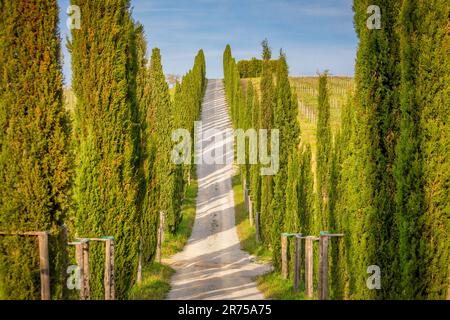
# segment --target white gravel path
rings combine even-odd
[[[254,282],[255,277],[268,271],[270,266],[266,264],[258,264],[253,262],[248,254],[240,249],[240,245],[235,224],[234,200],[231,180],[233,171],[233,164],[197,164],[197,171],[199,186],[197,201],[197,213],[192,234],[183,251],[173,256],[170,260],[166,260],[176,271],[171,282],[171,290],[168,296],[169,300],[176,299],[251,299],[255,300],[264,298]],[[222,80],[209,80],[202,108],[202,116],[203,130],[214,128],[224,133],[232,133],[231,125],[227,109]],[[202,142],[203,148],[203,153],[210,152],[211,148],[215,150],[227,147],[222,143],[215,143],[214,139],[204,138]],[[224,144],[231,144],[227,150],[232,150],[233,139],[228,139]],[[230,152],[225,156],[232,157],[234,153]]]

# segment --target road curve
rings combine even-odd
[[[224,155],[227,159],[224,164],[197,164],[197,172],[199,187],[196,207],[197,212],[192,234],[184,250],[166,261],[176,271],[171,281],[171,290],[168,295],[168,300],[217,299],[245,299],[256,300],[264,298],[254,282],[255,277],[268,271],[270,266],[254,263],[248,254],[240,249],[240,245],[235,224],[234,200],[231,180],[233,171],[232,159],[233,155],[233,139],[227,139],[221,143],[211,138],[211,134],[206,133],[212,128],[223,134],[229,136],[232,132],[231,124],[227,108],[222,80],[209,80],[204,98],[201,117],[204,137],[201,141],[202,149],[196,154],[204,156],[212,150],[218,154],[219,149],[223,150]]]

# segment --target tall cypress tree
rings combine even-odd
[[[400,137],[397,147],[397,155],[395,163],[395,175],[397,186],[396,194],[397,208],[397,223],[399,230],[399,266],[401,271],[399,287],[399,295],[404,298],[413,298],[417,296],[419,287],[412,284],[422,278],[423,269],[420,260],[420,235],[422,231],[420,217],[423,212],[423,205],[424,201],[422,167],[422,155],[420,151],[420,106],[417,102],[415,91],[416,65],[418,58],[418,49],[415,42],[418,19],[417,12],[417,0],[404,0],[401,15],[401,24],[402,28],[401,37],[401,95],[400,99],[401,109]]]
[[[140,140],[139,135],[138,105],[136,99],[136,50],[134,46],[135,28],[130,16],[128,0],[116,0],[107,2],[75,1],[83,14],[83,28],[72,30],[72,42],[71,47],[72,57],[73,89],[77,99],[75,114],[76,154],[76,170],[74,190],[75,236],[82,237],[115,236],[115,281],[117,298],[124,298],[128,289],[133,282],[137,265],[139,230],[138,202],[139,196],[138,189],[140,184],[139,171]],[[92,245],[91,250],[91,294],[93,298],[103,298],[103,285],[104,253],[101,245]]]
[[[356,269],[351,273],[355,278],[354,298],[380,298],[395,297],[398,279],[397,254],[397,229],[395,225],[395,182],[393,172],[396,144],[398,139],[399,99],[398,93],[400,83],[399,62],[399,41],[396,27],[398,20],[401,3],[387,0],[375,1],[354,1],[355,26],[359,41],[356,66],[356,107],[360,115],[358,130],[355,136],[358,140],[358,154],[359,176],[354,183],[360,186],[359,193],[353,201],[358,204],[352,214],[356,217],[353,233],[358,234],[352,255],[355,260],[353,265]],[[369,290],[365,285],[365,273],[369,265],[378,265],[383,271],[381,290]],[[380,6],[382,15],[381,29],[367,29],[367,7],[373,4]]]
[[[288,178],[288,161],[292,152],[294,152],[299,142],[299,126],[297,118],[298,112],[298,104],[296,95],[292,95],[288,75],[288,68],[285,55],[281,53],[278,63],[276,77],[277,81],[276,90],[276,105],[274,113],[274,128],[281,130],[280,131],[279,158],[279,170],[274,177],[274,194],[271,205],[271,209],[273,216],[272,235],[273,261],[275,268],[279,268],[281,259],[280,252],[280,235],[283,230],[283,224],[286,205],[286,197],[297,197],[286,192],[286,186]]]
[[[261,207],[261,180],[260,169],[259,164],[252,164],[250,170],[250,182],[251,180],[250,186],[254,209],[256,212],[260,213]],[[260,125],[260,106],[259,97],[257,91],[254,91],[252,106],[252,128],[258,132]],[[254,86],[250,81],[249,85]]]
[[[171,135],[173,127],[173,113],[168,86],[166,82],[162,67],[160,52],[159,48],[153,48],[150,64],[151,100],[150,107],[155,114],[155,130],[151,138],[156,145],[155,170],[155,183],[158,196],[157,203],[158,210],[166,212],[166,223],[169,231],[174,233],[179,222],[180,216],[179,205],[175,202],[180,201],[174,195],[176,192],[175,167],[171,159],[171,152],[173,145],[171,139]]]
[[[399,284],[399,296],[406,299],[435,298],[445,298],[448,274],[448,241],[445,241],[449,231],[445,224],[450,212],[448,202],[449,175],[448,167],[435,151],[440,150],[441,154],[449,155],[448,123],[449,115],[448,108],[444,107],[445,101],[449,101],[449,79],[448,72],[450,68],[448,24],[448,1],[433,1],[424,3],[413,0],[404,0],[401,15],[401,66],[402,70],[401,85],[401,116],[400,135],[395,166],[397,189],[397,223],[399,230],[399,250],[401,277]]]
[[[270,50],[266,40],[263,44],[263,64],[260,85],[261,98],[260,107],[260,129],[264,129],[268,131],[268,136],[267,143],[269,144],[268,148],[269,151],[271,130],[273,126],[274,93],[274,89],[272,71],[270,67]],[[273,176],[263,176],[261,179],[261,206],[260,210],[261,232],[261,238],[265,245],[270,245],[271,241],[273,217],[271,213],[271,205],[273,194]]]
[[[431,0],[418,3],[419,28],[421,35],[417,46],[419,50],[419,76],[416,82],[417,91],[422,110],[420,120],[421,133],[420,148],[423,153],[424,195],[424,212],[421,218],[423,222],[422,235],[420,246],[423,280],[420,296],[430,299],[448,299],[448,280],[449,242],[445,240],[449,233],[448,217],[450,216],[450,173],[449,169],[450,149],[450,109],[447,104],[450,99],[450,37],[448,26],[448,18],[449,6],[448,1],[442,0]]]
[[[150,262],[155,253],[158,220],[159,215],[156,206],[156,197],[154,173],[153,169],[156,150],[155,145],[151,143],[149,137],[154,130],[155,120],[155,115],[152,109],[148,108],[151,102],[151,86],[147,54],[147,44],[143,26],[137,23],[135,27],[137,66],[136,87],[140,129],[140,164],[139,168],[140,172],[140,180],[138,206],[139,212],[140,237],[143,263],[146,264]]]
[[[60,238],[60,227],[64,222],[69,204],[69,184],[68,123],[63,106],[59,32],[58,27],[58,10],[56,0],[38,1],[0,1],[0,8],[0,97],[0,230],[8,232],[51,231],[49,241],[51,292],[53,298],[61,298],[64,283],[66,248],[64,240]],[[39,264],[39,257],[36,239],[32,237],[0,236],[0,299],[40,299]]]
[[[330,120],[330,106],[328,90],[328,76],[326,71],[325,73],[320,75],[319,80],[318,110],[317,133],[317,182],[318,208],[315,229],[316,234],[322,230],[327,230],[328,228],[329,205],[330,197],[329,193],[331,184],[330,182],[332,150],[332,138]]]

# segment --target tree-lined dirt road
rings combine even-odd
[[[223,164],[197,164],[197,172],[199,187],[197,201],[197,214],[191,237],[183,251],[175,255],[167,262],[176,270],[176,274],[172,277],[171,290],[167,299],[263,299],[263,295],[259,292],[253,279],[257,276],[268,271],[270,267],[252,262],[251,257],[245,252],[241,250],[235,223],[234,200],[231,180],[233,171],[233,167],[230,160]],[[209,80],[203,102],[201,118],[204,132],[212,128],[219,130],[224,134],[232,134],[232,129],[227,108],[222,80]],[[228,139],[219,144],[211,136],[205,135],[201,142],[203,147],[201,152],[210,154],[211,150],[218,151],[221,147],[226,158],[231,160],[233,156],[233,139]],[[224,152],[231,149],[229,153]]]

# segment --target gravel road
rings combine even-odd
[[[165,262],[169,263],[176,271],[171,282],[171,290],[167,299],[246,299],[255,300],[264,298],[254,282],[255,277],[268,271],[270,267],[265,264],[254,263],[249,255],[240,249],[240,245],[235,224],[234,200],[231,180],[233,172],[233,165],[228,161],[222,161],[229,164],[197,164],[197,171],[199,186],[197,201],[197,213],[192,234],[184,250]],[[231,134],[232,130],[227,108],[222,80],[209,80],[203,102],[201,119],[204,132],[212,128],[216,129],[222,134]],[[233,154],[233,139],[227,139],[221,143],[216,141],[206,134],[201,141],[204,150],[199,151],[203,156],[213,150],[218,154],[219,148],[223,149],[224,157],[231,161]],[[224,150],[231,150],[227,154]]]

